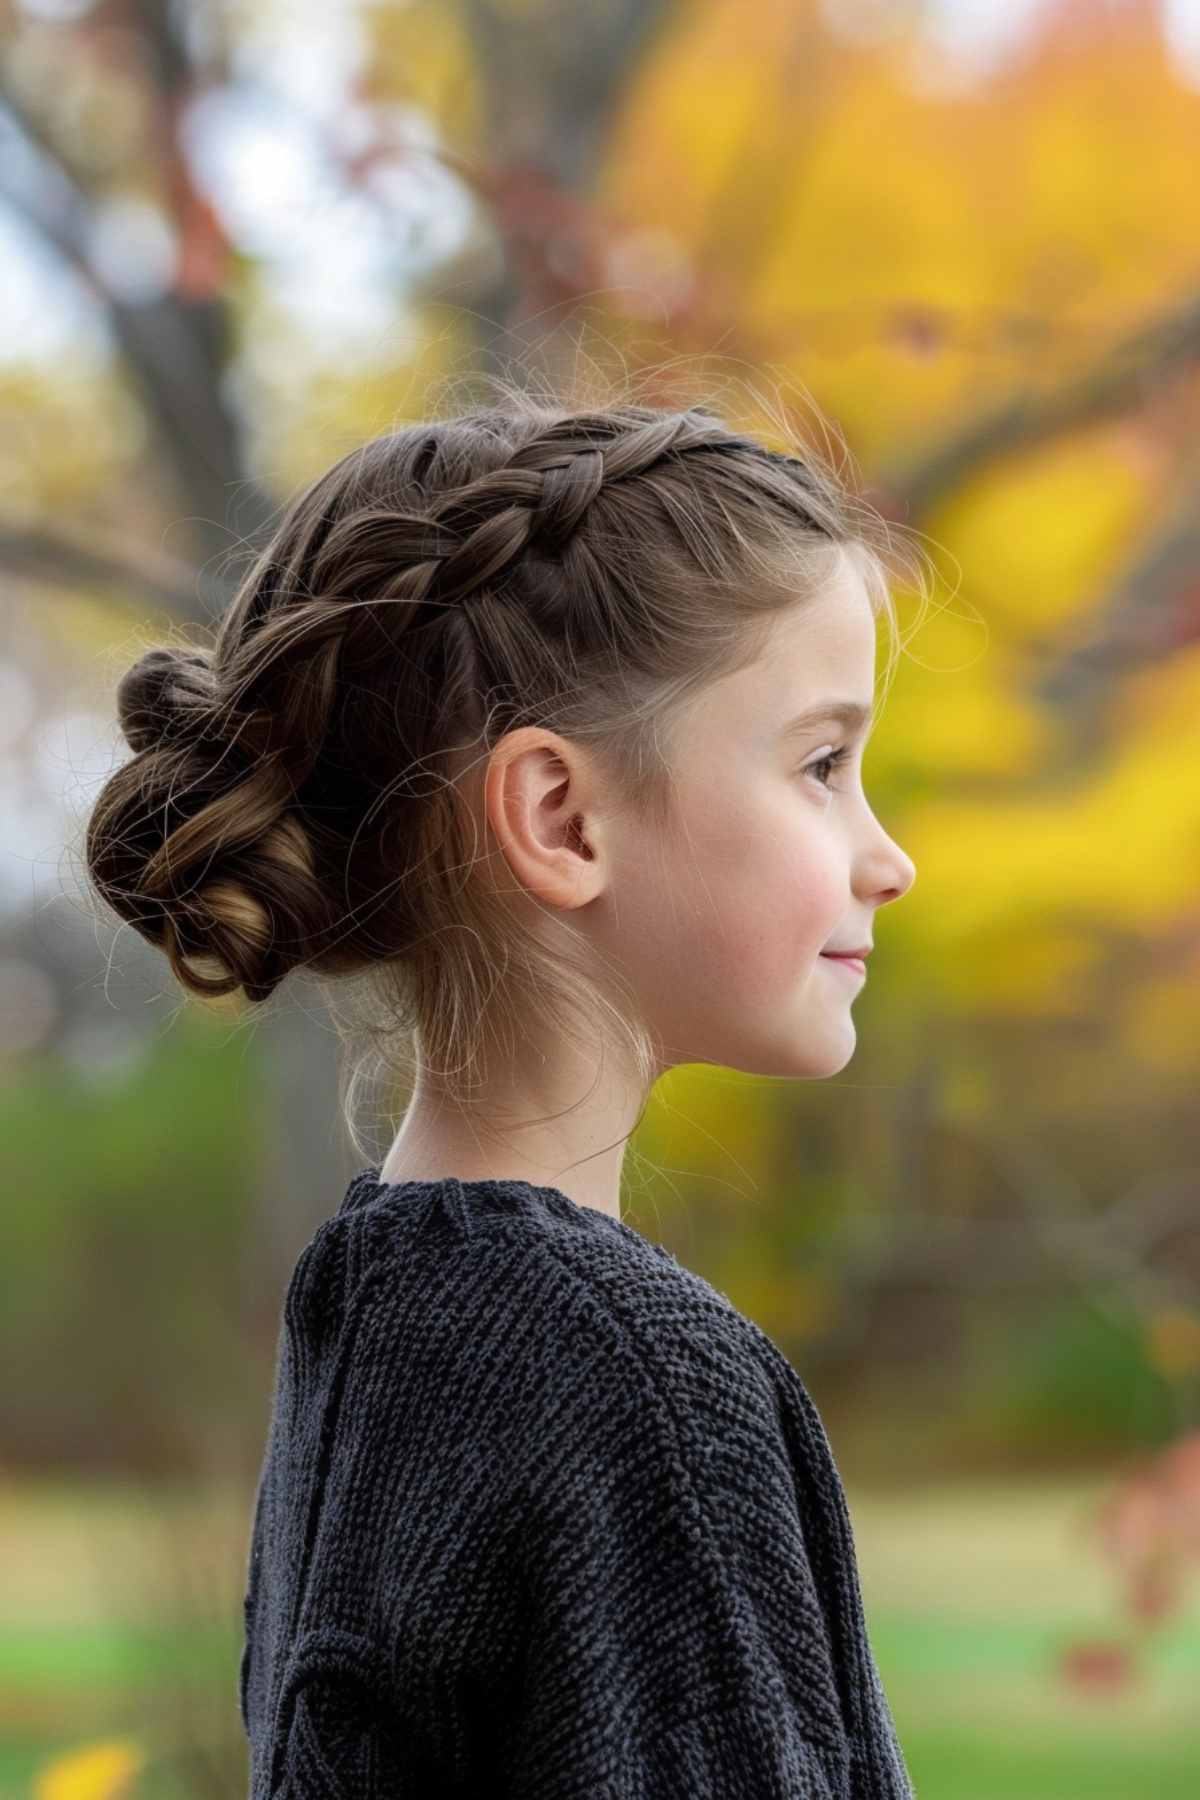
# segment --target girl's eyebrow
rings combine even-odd
[[[856,732],[864,729],[872,721],[873,711],[871,706],[852,701],[825,700],[806,710],[789,721],[781,730],[780,736],[784,738],[800,735],[809,731],[817,725],[830,722],[840,724],[848,731]]]

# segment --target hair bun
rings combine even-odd
[[[157,647],[148,651],[123,675],[116,692],[119,722],[127,743],[137,752],[155,747],[165,740],[198,729],[211,713],[216,690],[209,652],[194,648]]]

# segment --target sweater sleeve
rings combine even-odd
[[[813,1577],[797,1482],[768,1379],[760,1366],[711,1318],[652,1320],[623,1321],[620,1346],[610,1341],[549,1413],[541,1453],[529,1474],[527,1529],[521,1550],[530,1608],[527,1656],[505,1790],[532,1800],[580,1800],[605,1793],[657,1800],[703,1795],[709,1800],[830,1800],[848,1790],[849,1747],[840,1706],[828,1628]]]

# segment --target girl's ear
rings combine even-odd
[[[590,901],[602,890],[606,877],[603,854],[603,829],[592,765],[582,748],[541,727],[523,727],[506,735],[492,752],[484,779],[484,810],[486,823],[511,877],[536,900],[558,908],[572,909]]]

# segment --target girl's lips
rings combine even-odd
[[[822,953],[824,958],[847,969],[860,975],[865,978],[867,971],[865,962],[862,958],[838,956],[827,953]]]

